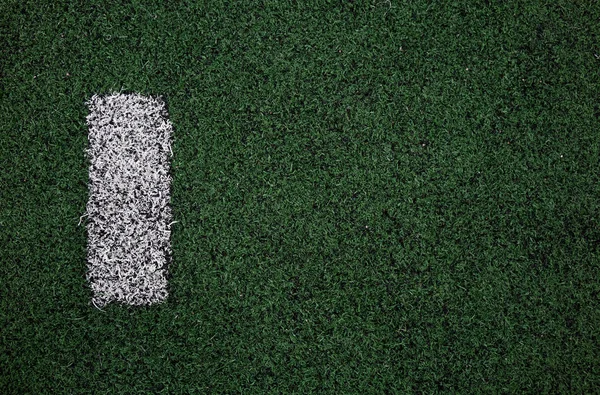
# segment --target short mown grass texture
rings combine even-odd
[[[600,387],[599,301],[600,219],[600,8],[591,1],[307,1],[34,2],[9,0],[0,4],[0,377],[0,393],[98,392],[241,393],[525,392],[593,392]],[[173,127],[173,259],[167,303],[147,308],[130,308],[113,303],[102,312],[90,305],[91,291],[85,280],[86,256],[85,210],[88,181],[86,103],[92,95],[122,91],[165,97]]]

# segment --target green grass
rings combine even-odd
[[[102,2],[23,2],[3,0],[0,9],[0,393],[103,392],[383,393],[419,391],[502,392],[594,392],[600,385],[599,325],[600,319],[600,120],[600,8],[588,1],[312,1],[206,2],[140,2],[106,5]],[[175,130],[173,170],[174,250],[170,299],[164,305],[139,309],[112,305],[102,312],[90,305],[91,292],[85,282],[86,232],[78,223],[87,203],[86,101],[92,94],[118,90],[165,95]]]

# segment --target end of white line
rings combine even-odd
[[[170,166],[172,129],[164,101],[159,97],[148,97],[136,94],[124,94],[117,93],[105,96],[94,95],[87,103],[90,111],[87,120],[89,131],[89,148],[86,153],[90,161],[89,178],[89,198],[85,212],[80,221],[87,215],[88,247],[88,269],[87,278],[94,293],[92,304],[99,309],[112,301],[135,305],[148,305],[164,301],[168,297],[167,280],[168,264],[171,258],[170,227],[173,223],[170,202]]]

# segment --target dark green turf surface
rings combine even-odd
[[[415,391],[508,392],[592,392],[600,387],[600,227],[600,8],[591,1],[311,1],[309,6],[293,1],[232,2],[107,5],[74,3],[65,6],[3,0],[0,9],[0,393],[86,392],[292,392],[371,393]],[[91,95],[121,90],[165,95],[175,128],[173,202],[175,216],[171,296],[167,304],[138,310],[112,304],[103,313],[90,305],[90,291],[85,282],[85,227],[77,225],[87,199],[85,102]]]

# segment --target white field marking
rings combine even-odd
[[[87,103],[90,112],[87,118],[89,133],[89,147],[86,152],[90,161],[89,176],[89,199],[86,207],[88,242],[87,260],[88,267],[87,278],[93,291],[92,305],[100,308],[113,301],[134,305],[148,305],[165,300],[168,296],[167,281],[168,264],[171,258],[170,229],[173,223],[170,202],[171,177],[169,173],[172,128],[162,97],[148,97],[135,94],[115,94],[105,96],[93,96]]]

